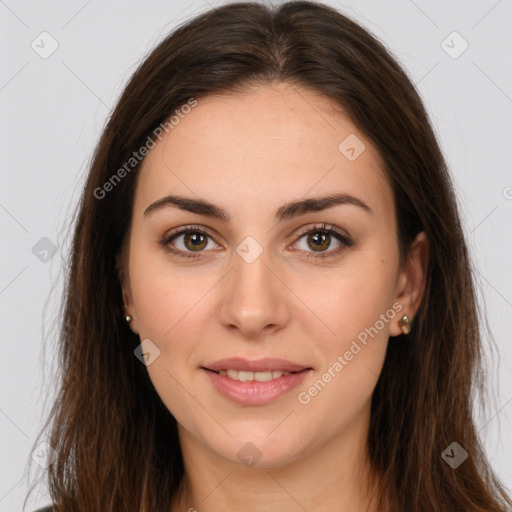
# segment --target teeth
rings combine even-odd
[[[268,371],[262,372],[240,371],[230,369],[226,370],[220,370],[219,373],[222,376],[226,376],[231,379],[236,380],[243,382],[252,381],[269,381],[278,378],[282,376],[290,375],[291,372],[287,371]]]

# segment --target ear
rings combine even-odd
[[[123,321],[126,321],[125,318],[128,314],[131,318],[129,325],[130,329],[137,335],[138,331],[134,305],[133,300],[132,293],[127,264],[127,247],[123,245],[123,247],[120,252],[116,256],[116,268],[121,289],[124,308],[123,317]]]
[[[415,315],[419,308],[422,300],[425,288],[428,262],[429,243],[425,232],[421,231],[412,243],[405,263],[397,279],[395,298],[394,302],[399,302],[402,306],[396,320],[391,325],[390,332],[390,336],[397,336],[404,333],[398,321],[406,314],[412,323]]]

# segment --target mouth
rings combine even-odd
[[[203,369],[217,374],[221,376],[229,378],[229,379],[241,382],[249,382],[253,381],[262,382],[266,382],[281,378],[281,377],[304,372],[312,368],[306,368],[302,370],[298,371],[274,370],[260,371],[247,371],[232,369],[224,369],[216,371],[211,369],[202,367]]]
[[[268,359],[257,361],[252,361],[237,359],[231,359],[216,362],[200,368],[215,391],[232,402],[246,406],[260,406],[269,404],[281,397],[289,396],[291,391],[304,383],[304,382],[313,371],[313,367],[307,367],[284,360]]]
[[[255,377],[250,373],[261,374],[257,377],[268,379],[268,373],[275,372],[283,372],[296,373],[306,369],[313,369],[308,365],[300,364],[289,360],[269,357],[256,360],[252,360],[241,357],[233,357],[218,360],[209,364],[205,364],[202,368],[218,373],[221,372],[229,372],[231,377],[235,377],[235,371],[242,374],[242,378],[246,378],[251,380]]]

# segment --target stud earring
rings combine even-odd
[[[125,319],[128,324],[132,321],[132,317],[130,315],[126,315],[125,318]]]
[[[410,331],[410,320],[408,316],[406,315],[405,314],[399,322],[400,327],[402,328],[403,334],[408,334]]]

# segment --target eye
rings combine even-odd
[[[335,229],[324,224],[305,229],[298,233],[299,242],[305,237],[305,245],[300,250],[307,253],[305,258],[323,258],[335,256],[348,247],[352,247],[354,243],[350,237]],[[173,230],[164,236],[159,243],[166,250],[179,257],[186,258],[194,258],[201,257],[201,253],[208,249],[208,244],[210,240],[214,247],[210,247],[211,250],[216,247],[211,236],[200,226],[187,226]],[[338,248],[330,251],[325,250],[331,246],[334,237],[338,244]]]
[[[319,259],[336,256],[347,247],[351,247],[355,244],[350,237],[332,227],[327,227],[323,224],[312,228],[307,228],[299,233],[299,242],[304,238],[304,242],[299,248],[307,253],[305,258],[319,258]],[[332,245],[333,237],[338,244],[337,249],[329,251],[326,250]],[[312,252],[307,250],[312,248]]]
[[[160,242],[163,247],[170,252],[178,256],[186,258],[195,258],[200,256],[200,254],[193,254],[202,252],[208,245],[208,239],[211,239],[210,235],[203,229],[199,226],[186,226],[183,228],[179,228],[168,233]],[[171,243],[178,239],[183,238],[177,245],[182,246],[177,248]]]

